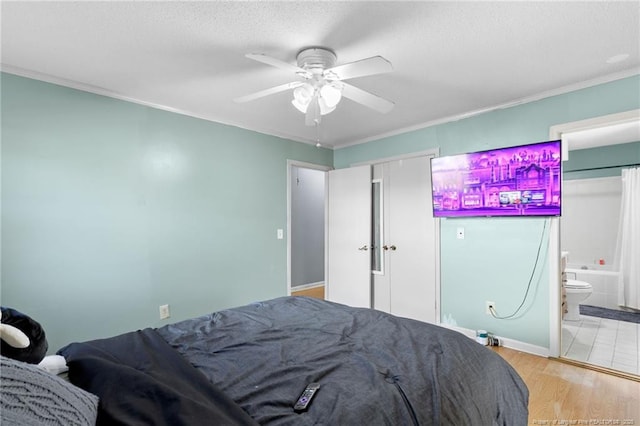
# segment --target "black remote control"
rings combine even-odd
[[[320,387],[320,383],[310,383],[305,389],[300,396],[294,406],[294,411],[301,412],[306,411],[313,397],[317,391]]]

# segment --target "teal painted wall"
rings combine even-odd
[[[459,326],[471,329],[486,329],[499,335],[542,347],[549,348],[549,261],[558,261],[547,257],[549,236],[548,229],[549,219],[534,218],[530,219],[507,218],[503,219],[440,219],[441,243],[441,313],[444,321],[455,321]],[[640,108],[640,76],[635,76],[508,108],[493,111],[457,121],[437,125],[367,143],[336,150],[334,154],[334,166],[339,169],[360,162],[437,148],[441,155],[446,155],[548,140],[550,126]],[[495,301],[500,316],[512,314],[522,301],[533,273],[528,299],[518,317],[508,320],[497,320],[485,314],[485,300]],[[459,227],[465,227],[465,240],[457,240],[455,230]],[[539,265],[534,269],[535,259],[541,239],[542,245]]]
[[[42,323],[47,333],[51,352],[72,341],[105,337],[134,329],[165,324],[159,320],[158,306],[169,303],[173,322],[219,309],[286,294],[286,240],[276,240],[276,228],[286,229],[286,188],[287,158],[331,166],[333,159],[332,151],[224,125],[3,73],[1,79],[2,159],[2,238],[1,303],[28,313]]]
[[[158,320],[158,305],[170,303],[173,321],[286,293],[286,243],[275,238],[275,229],[286,227],[286,159],[343,167],[362,161],[435,148],[443,155],[545,140],[551,125],[640,108],[640,80],[638,76],[352,147],[332,151],[7,74],[1,76],[2,160],[2,235],[1,304],[23,310],[42,322],[47,330],[52,352],[68,342],[107,336],[164,322]],[[548,260],[543,246],[540,265],[532,282],[532,294],[521,318],[498,322],[484,314],[484,300],[494,300],[502,316],[510,313],[522,300],[546,219],[462,219],[441,221],[442,314],[466,328],[486,328],[500,335],[548,347]],[[455,228],[465,226],[465,241],[455,239]]]
[[[550,219],[532,218],[528,219],[496,218],[492,219],[441,219],[441,310],[443,318],[453,319],[459,326],[471,329],[485,329],[499,336],[506,337],[548,348],[549,332],[549,312],[547,308],[549,300],[548,242]],[[494,301],[499,317],[515,316],[507,320],[495,319],[485,313],[486,301]],[[460,240],[455,237],[457,227],[465,227],[465,240]],[[517,311],[526,296],[526,303]]]

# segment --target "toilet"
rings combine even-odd
[[[572,279],[567,279],[564,285],[566,293],[566,303],[568,312],[564,315],[564,320],[573,321],[580,321],[579,304],[590,296],[593,290],[591,284],[586,282]]]

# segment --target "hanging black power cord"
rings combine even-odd
[[[520,311],[526,302],[528,297],[536,270],[537,270],[542,246],[543,246],[544,238],[546,232],[547,224],[550,219],[545,219],[544,224],[537,252],[535,261],[528,283],[525,294],[521,303],[515,311],[511,314],[507,316],[499,316],[493,306],[489,307],[489,310],[493,318],[504,320],[514,318]]]

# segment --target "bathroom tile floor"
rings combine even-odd
[[[639,345],[640,341],[640,324],[634,323],[581,315],[581,321],[562,321],[562,356],[566,358],[633,374],[640,375]]]

